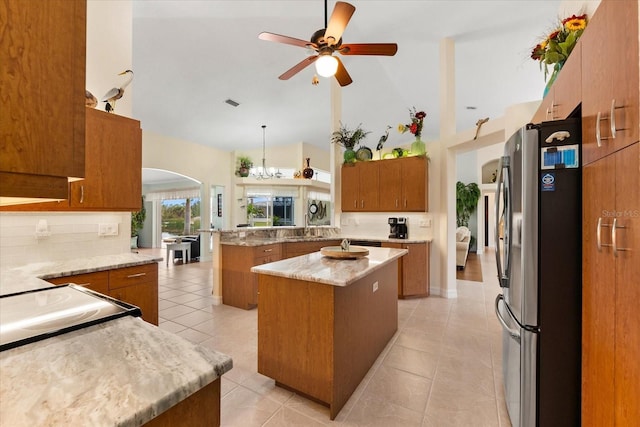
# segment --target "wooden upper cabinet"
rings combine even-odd
[[[639,76],[640,72],[638,56],[638,1],[603,0],[588,25],[582,37],[582,62],[583,66],[582,81],[582,116],[583,160],[585,164],[596,160],[638,141],[639,137]]]
[[[3,206],[0,210],[11,211],[134,211],[141,209],[142,179],[142,133],[139,121],[89,108],[83,107],[86,111],[86,178],[68,184],[66,200],[58,202],[48,202],[19,205]]]
[[[400,212],[413,211],[424,212],[428,210],[428,159],[423,156],[416,156],[378,161],[361,162],[342,168],[342,212],[362,211],[377,212]]]
[[[566,119],[577,108],[581,101],[582,63],[582,39],[580,39],[547,94],[544,98],[532,121],[534,123],[540,123],[544,121],[559,120]]]
[[[86,179],[71,183],[70,194],[70,208],[105,210],[139,210],[141,206],[142,185],[141,181],[142,153],[142,133],[139,121],[93,109],[86,108],[87,139]]]
[[[85,172],[85,108],[84,103],[86,55],[86,0],[50,0],[43,2],[16,0],[3,0],[0,10],[0,22],[3,22],[0,43],[0,90],[2,96],[2,113],[0,117],[0,182],[0,196],[55,198],[66,197],[67,177],[83,177]]]
[[[379,187],[379,173],[378,162],[372,161],[367,162],[360,162],[350,165],[342,165],[342,185],[341,189],[342,205],[342,211],[346,212],[369,211],[377,211],[379,202],[378,185]]]

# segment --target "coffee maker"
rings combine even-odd
[[[407,217],[388,217],[388,223],[390,227],[390,231],[389,238],[402,239],[408,239]]]

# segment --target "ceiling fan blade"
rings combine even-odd
[[[355,11],[355,7],[349,3],[338,1],[336,4],[326,28],[324,38],[328,45],[334,45],[338,43],[351,17]]]
[[[263,32],[258,35],[258,38],[262,40],[276,42],[305,48],[310,46],[314,48],[318,48],[315,44],[309,41],[299,39],[268,32]]]
[[[337,59],[338,63],[338,67],[336,72],[335,77],[339,84],[343,87],[348,85],[352,83],[352,80],[349,74],[343,64],[341,60],[337,57],[334,57]]]
[[[397,51],[397,44],[393,43],[372,43],[368,44],[348,44],[342,45],[338,51],[343,55],[371,55],[394,56]]]
[[[315,55],[306,58],[291,68],[281,75],[279,77],[280,80],[287,80],[308,66],[317,60],[319,56]]]

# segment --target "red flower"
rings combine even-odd
[[[415,117],[418,119],[424,119],[426,117],[426,113],[424,111],[420,111],[415,114]]]
[[[415,135],[418,129],[418,124],[414,122],[414,123],[411,124],[410,129],[409,129],[411,133]]]

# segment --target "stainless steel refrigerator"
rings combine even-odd
[[[578,118],[526,126],[506,141],[504,155],[500,161],[496,200],[496,260],[499,284],[502,293],[497,296],[495,303],[496,314],[503,327],[503,346],[502,357],[505,398],[513,427],[548,426],[580,426],[581,342],[581,124]]]

